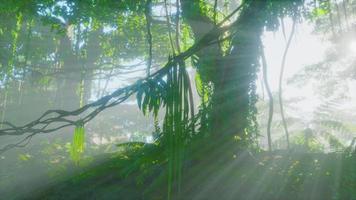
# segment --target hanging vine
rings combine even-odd
[[[272,147],[271,130],[271,126],[273,118],[273,114],[274,110],[273,111],[274,105],[273,100],[273,96],[269,85],[267,73],[267,63],[263,47],[262,45],[261,49],[262,66],[263,70],[263,79],[265,88],[266,88],[269,100],[269,111],[267,127],[268,148],[269,151],[272,151]],[[260,43],[262,44],[262,42]]]
[[[283,78],[286,60],[289,48],[293,37],[295,32],[296,23],[296,19],[294,17],[293,22],[292,29],[287,42],[284,52],[281,65],[281,69],[279,79],[279,102],[282,120],[283,125],[286,136],[287,147],[288,149],[290,148],[289,135],[287,123],[285,117],[284,109],[283,105],[282,88],[283,83]]]

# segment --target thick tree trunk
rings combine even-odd
[[[213,125],[212,132],[225,144],[235,144],[238,149],[244,149],[246,145],[250,144],[253,132],[255,108],[256,97],[255,90],[256,86],[255,84],[259,63],[259,59],[260,37],[263,32],[264,22],[262,16],[266,6],[265,2],[256,0],[247,5],[241,12],[234,28],[237,32],[232,41],[232,48],[230,53],[223,58],[222,65],[218,66],[218,80],[215,84],[212,109]]]
[[[198,41],[200,40],[215,27],[215,23],[205,15],[202,10],[202,5],[200,1],[193,2],[190,0],[181,0],[183,18],[184,18],[191,28],[194,34],[195,40]],[[198,72],[201,76],[204,82],[212,82],[212,83],[216,82],[216,75],[219,70],[218,65],[219,60],[222,58],[222,52],[220,47],[218,43],[210,45],[199,51],[196,54],[199,59],[199,62],[197,68]],[[217,41],[220,38],[216,38]]]
[[[198,71],[201,71],[202,78],[212,83],[214,88],[212,99],[211,124],[211,134],[213,137],[209,139],[213,143],[206,149],[216,149],[215,146],[225,147],[223,151],[229,153],[226,151],[234,152],[238,149],[245,149],[246,145],[250,143],[252,122],[254,121],[255,114],[254,105],[256,100],[255,87],[255,82],[257,75],[259,59],[260,37],[263,31],[264,24],[263,13],[266,5],[265,1],[255,0],[246,5],[241,12],[234,26],[236,34],[232,40],[232,48],[229,54],[224,56],[218,44],[207,47],[197,53],[199,60],[199,64]],[[183,16],[192,28],[196,40],[198,40],[211,30],[214,26],[214,22],[205,16],[200,9],[200,5],[187,0],[182,0],[182,6]],[[232,148],[230,144],[235,145]]]

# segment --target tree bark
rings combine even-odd
[[[232,41],[232,47],[229,53],[225,57],[218,44],[211,45],[197,53],[199,60],[199,64],[198,71],[203,79],[213,84],[212,107],[210,121],[211,125],[210,132],[212,144],[207,148],[216,150],[215,146],[226,146],[235,145],[232,148],[226,147],[236,153],[236,148],[243,149],[251,142],[252,137],[251,128],[254,120],[256,96],[255,91],[255,82],[257,75],[259,59],[260,36],[262,35],[264,24],[263,15],[266,5],[266,1],[260,1],[254,0],[247,3],[241,12],[232,30],[237,32]],[[215,26],[214,21],[205,16],[198,3],[193,3],[189,0],[182,0],[182,9],[184,18],[192,28],[196,40],[200,39]]]
[[[235,26],[236,35],[233,39],[230,54],[224,57],[218,71],[218,80],[215,84],[215,88],[212,107],[213,127],[214,134],[224,143],[236,145],[232,149],[233,152],[245,149],[247,145],[251,144],[253,128],[254,115],[256,111],[254,106],[256,101],[255,82],[259,64],[259,58],[260,36],[262,35],[264,26],[263,15],[266,5],[266,1],[251,1],[241,12]]]

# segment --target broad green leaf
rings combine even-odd
[[[137,100],[137,103],[140,110],[142,107],[142,101],[143,89],[139,89],[139,91],[138,91],[136,96]]]

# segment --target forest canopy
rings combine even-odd
[[[76,0],[40,0],[14,1],[0,0],[0,191],[8,199],[72,199],[90,198],[113,199],[222,199],[356,199],[356,144],[355,101],[356,25],[355,14],[356,0],[101,0],[82,1]],[[324,46],[299,42],[313,37],[318,38]],[[297,45],[301,46],[298,55],[292,55]],[[313,61],[306,64],[301,63],[308,59]],[[17,185],[21,185],[19,192],[15,192]],[[302,33],[309,28],[312,33]],[[318,60],[317,55],[324,55]]]

